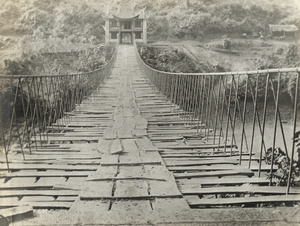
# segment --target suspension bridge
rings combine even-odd
[[[280,209],[281,214],[273,216],[274,209],[265,207],[286,205],[291,206],[300,201],[300,190],[294,186],[293,169],[296,146],[289,134],[296,134],[297,108],[300,68],[239,72],[187,74],[162,72],[151,68],[142,61],[137,45],[120,45],[115,47],[111,60],[103,67],[93,72],[67,75],[15,76],[2,76],[0,85],[11,95],[5,101],[8,111],[2,111],[1,134],[2,154],[0,168],[0,206],[1,222],[16,221],[14,225],[25,225],[104,224],[166,224],[195,225],[212,223],[219,224],[259,222],[278,222],[282,225],[300,221],[296,216],[298,209],[287,207]],[[291,107],[292,128],[285,129],[279,93],[284,76],[295,76],[293,103]],[[274,177],[279,166],[275,163],[277,140],[281,140],[283,156],[288,157],[288,171],[283,178]],[[275,110],[271,116],[267,114],[271,104]],[[271,157],[267,162],[265,154],[271,151]],[[272,132],[267,129],[269,122]],[[285,186],[275,186],[283,182]],[[263,95],[258,96],[261,88]]]

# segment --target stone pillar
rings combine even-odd
[[[120,44],[121,42],[121,35],[119,31],[117,34],[117,44]]]
[[[145,18],[143,21],[143,44],[147,44],[147,22]]]
[[[134,44],[136,40],[135,33],[132,32],[132,44]]]
[[[109,24],[109,20],[105,20],[105,44],[109,44],[110,42],[110,31]]]

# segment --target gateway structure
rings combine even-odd
[[[113,43],[120,43],[131,44],[135,41],[144,43],[145,45],[147,42],[147,21],[145,16],[145,12],[143,9],[140,13],[134,14],[133,10],[127,10],[126,8],[122,8],[115,14],[109,12],[105,20],[105,40],[106,44]]]

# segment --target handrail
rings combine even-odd
[[[270,186],[276,184],[287,186],[287,193],[293,184],[294,162],[300,160],[295,160],[296,143],[293,138],[297,129],[297,109],[299,108],[300,68],[283,68],[260,70],[210,73],[175,73],[160,71],[152,68],[144,62],[139,53],[135,42],[136,57],[141,68],[156,88],[170,100],[170,107],[172,111],[180,111],[180,115],[199,131],[204,133],[207,143],[217,144],[217,149],[226,153],[239,155],[238,164],[245,165],[250,169],[256,164],[252,156],[255,153],[259,155],[258,170],[259,177],[263,176],[262,161],[266,161],[270,164],[269,181]],[[289,167],[285,167],[284,172],[275,172],[275,165],[281,168],[279,159],[282,155],[288,161]],[[283,94],[292,100],[287,102]],[[284,112],[294,112],[288,114]],[[285,126],[288,121],[289,126]]]
[[[32,75],[8,75],[0,76],[0,103],[0,148],[2,144],[5,154],[7,168],[9,172],[9,160],[8,158],[12,143],[14,142],[13,137],[16,136],[24,159],[26,159],[27,152],[32,153],[32,150],[37,148],[48,142],[48,136],[49,132],[62,131],[66,122],[72,120],[70,116],[77,105],[93,93],[98,88],[100,84],[105,82],[110,75],[116,58],[117,46],[115,46],[111,59],[107,62],[101,68],[88,72],[68,74],[40,75],[36,76]]]

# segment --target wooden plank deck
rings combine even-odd
[[[239,166],[239,151],[235,145],[224,145],[224,139],[218,145],[205,137],[202,129],[206,127],[200,122],[198,129],[188,121],[182,118],[183,113],[175,106],[171,106],[169,101],[152,86],[147,78],[143,77],[134,55],[134,47],[122,46],[119,50],[118,57],[110,79],[74,110],[69,113],[68,120],[60,120],[49,128],[48,141],[43,141],[43,146],[32,150],[32,154],[26,154],[26,160],[22,159],[19,146],[10,155],[12,172],[6,172],[3,161],[0,165],[0,208],[18,207],[26,204],[35,209],[67,209],[66,216],[70,217],[78,215],[87,222],[92,219],[94,224],[105,222],[113,222],[114,216],[143,216],[146,220],[148,215],[154,212],[166,212],[171,216],[178,216],[178,210],[189,216],[191,208],[216,207],[234,205],[254,205],[262,203],[286,203],[300,201],[298,189],[291,189],[292,195],[285,195],[284,188],[269,187],[267,179],[256,177],[258,156],[252,156],[253,165],[249,170],[246,165],[249,153],[243,153],[243,164]],[[271,168],[263,164],[262,169],[265,173]],[[103,219],[92,218],[100,213]],[[221,197],[231,195],[229,199]],[[249,197],[238,197],[240,194]],[[208,136],[212,137],[211,131]]]

